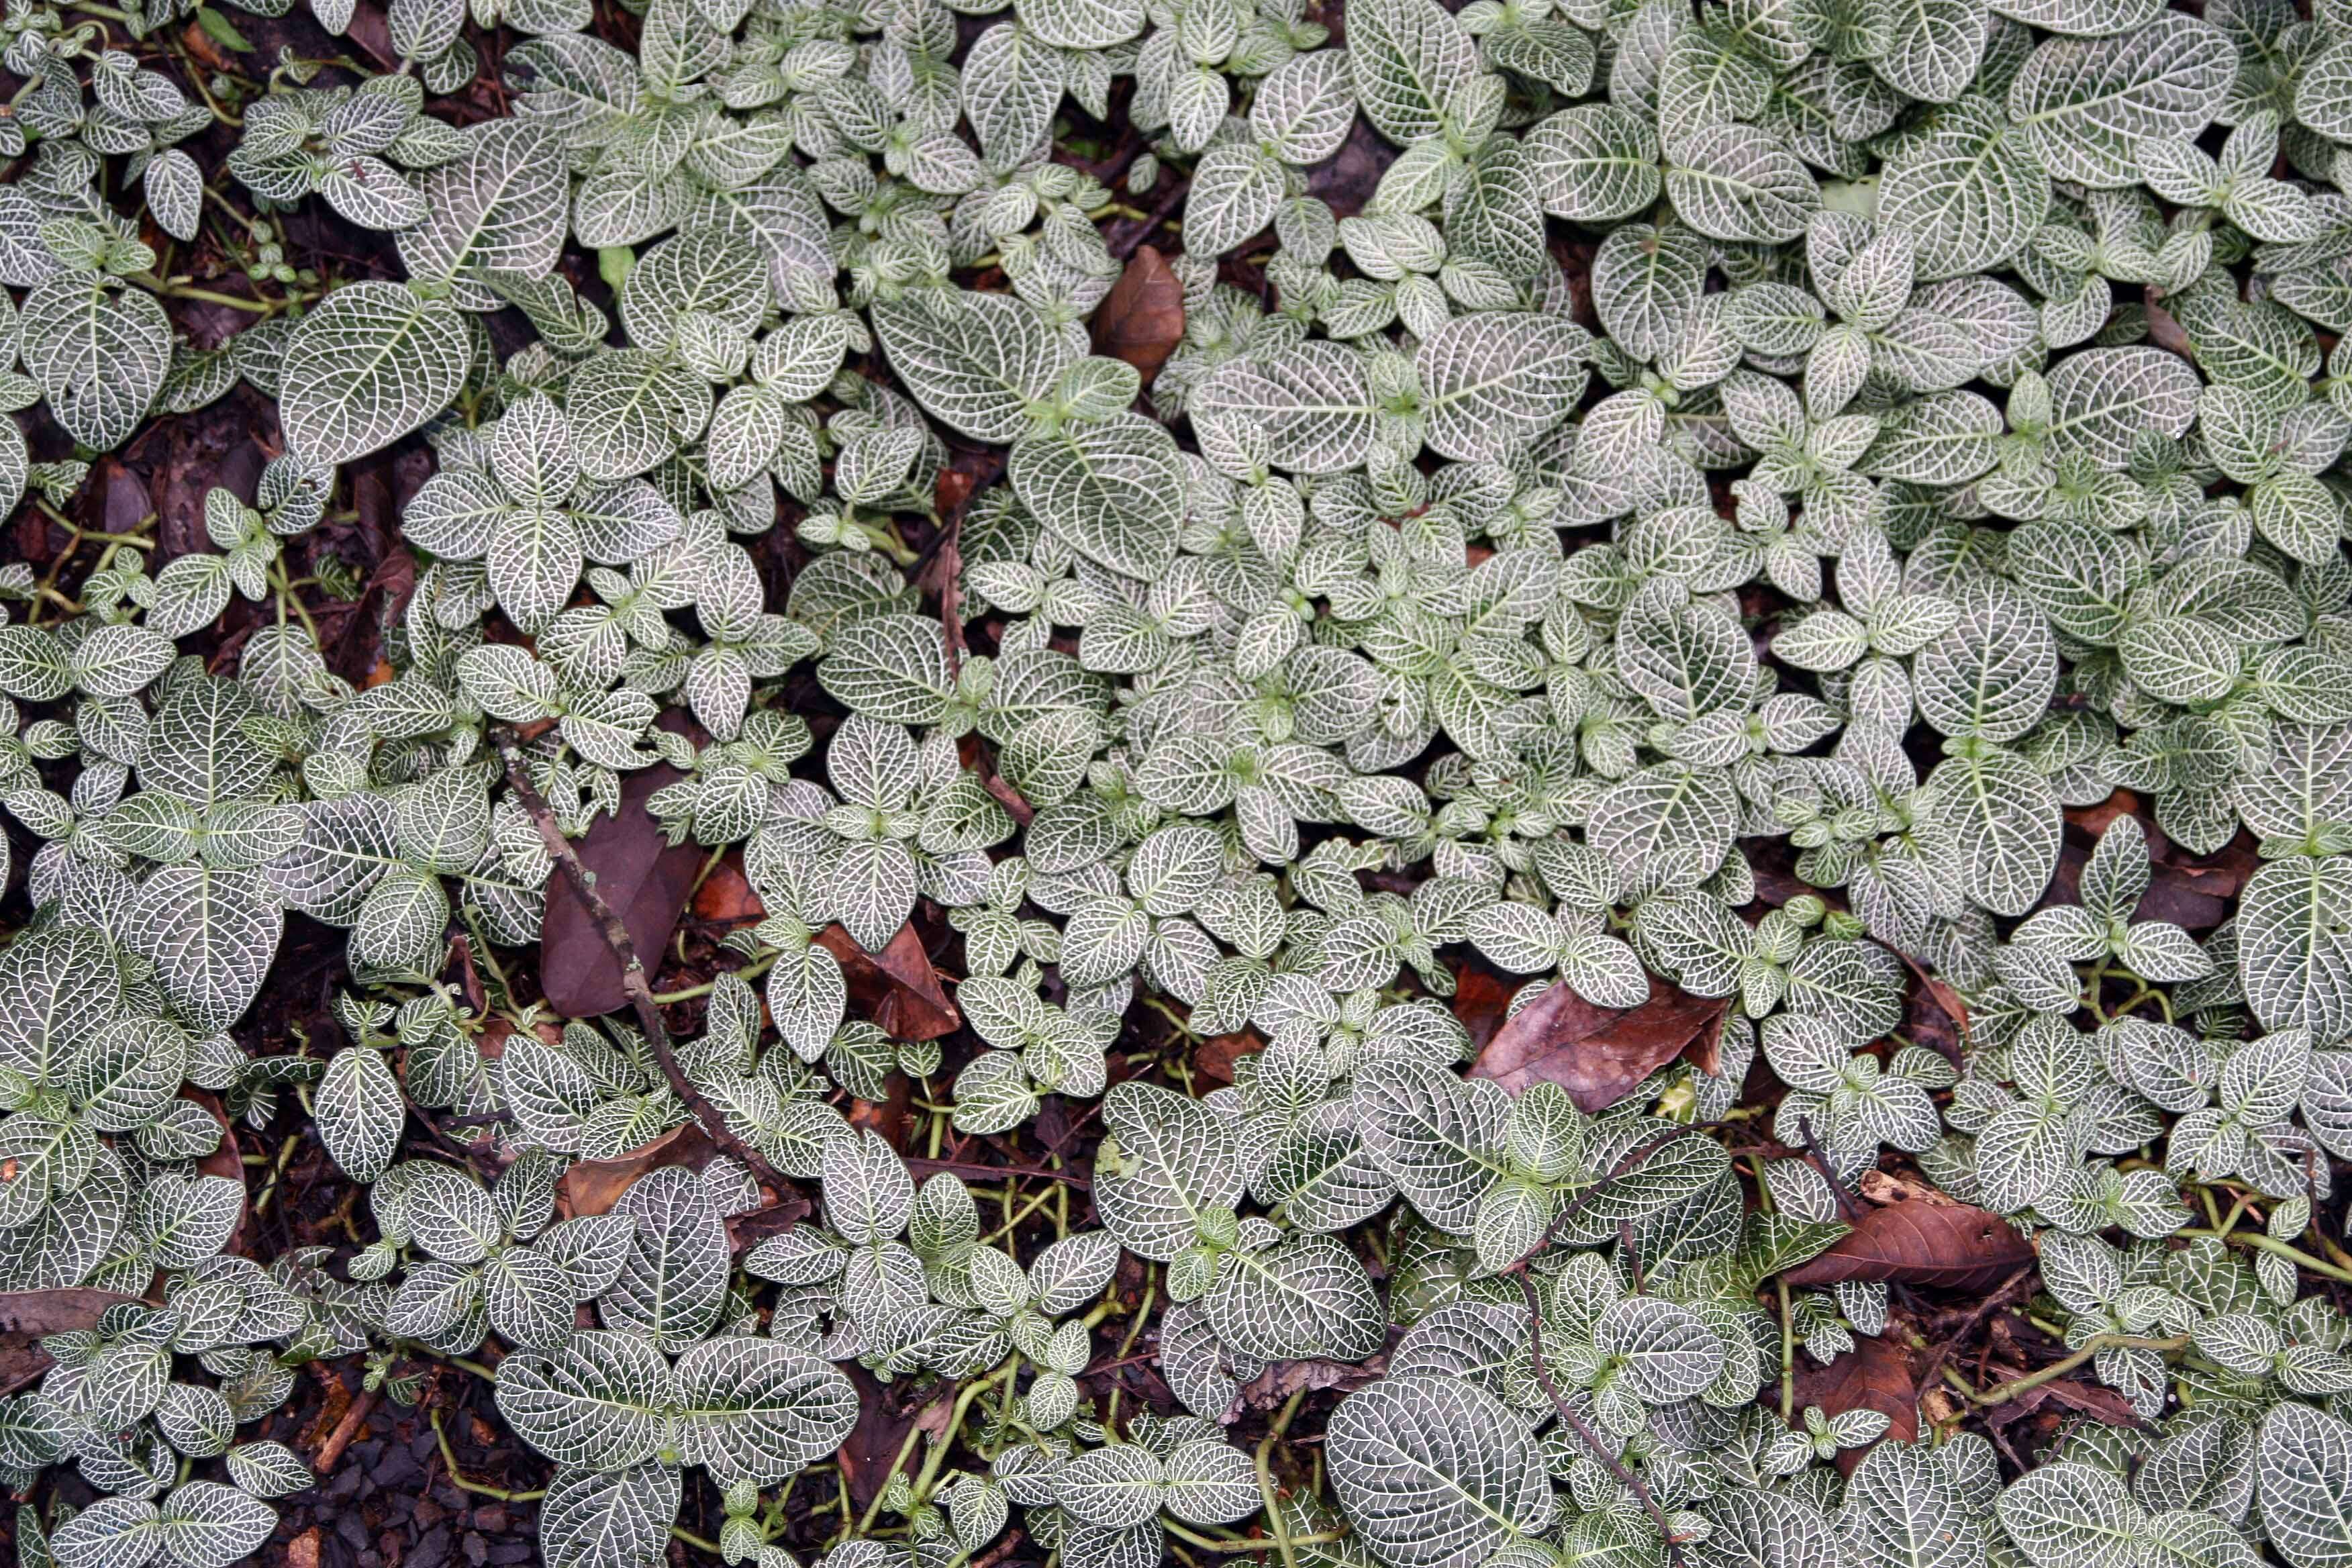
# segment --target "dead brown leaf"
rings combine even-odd
[[[1858,1194],[1874,1205],[1885,1205],[1906,1202],[1919,1202],[1934,1206],[1959,1207],[1959,1201],[1938,1190],[1903,1173],[1871,1169],[1864,1172],[1854,1184]]]
[[[2124,1395],[2115,1390],[2080,1380],[2062,1378],[2026,1391],[1999,1407],[1990,1419],[1997,1426],[2027,1415],[2049,1403],[2089,1415],[2105,1425],[2143,1429],[2147,1424]],[[2022,1371],[2006,1372],[2005,1376],[2024,1376]]]
[[[37,1342],[45,1335],[93,1329],[108,1307],[139,1299],[118,1292],[85,1289],[0,1292],[0,1395],[26,1386],[44,1375],[53,1363]]]
[[[885,1083],[886,1099],[879,1102],[850,1098],[842,1108],[846,1121],[855,1131],[873,1131],[901,1155],[906,1153],[912,1127],[911,1099],[912,1086],[904,1074],[893,1071]]]
[[[859,1397],[859,1415],[837,1454],[854,1501],[860,1510],[869,1506],[892,1475],[915,1419],[914,1413],[899,1411],[887,1390],[862,1367],[852,1363],[845,1368]]]
[[[776,1203],[743,1215],[729,1216],[726,1222],[732,1253],[740,1254],[762,1240],[789,1230],[814,1211],[808,1200],[795,1193]]]
[[[1256,1053],[1264,1048],[1265,1041],[1254,1032],[1244,1031],[1208,1037],[1194,1051],[1194,1069],[1202,1076],[1220,1084],[1229,1084],[1234,1081],[1234,1064],[1242,1057]]]
[[[1474,1051],[1482,1051],[1504,1025],[1510,997],[1516,993],[1517,985],[1500,979],[1477,964],[1465,963],[1456,971],[1453,1012],[1470,1035]]]
[[[1093,319],[1093,347],[1096,353],[1117,358],[1133,365],[1148,387],[1181,339],[1185,331],[1184,290],[1160,252],[1148,244],[1138,250],[1104,300]]]
[[[735,926],[753,924],[765,918],[764,903],[749,882],[742,867],[740,851],[731,850],[716,864],[693,895],[692,909],[697,919],[717,925]]]
[[[621,917],[635,952],[657,962],[686,906],[706,852],[690,841],[671,847],[644,805],[650,795],[684,776],[664,763],[628,773],[616,816],[600,817],[575,847],[583,866],[593,875],[597,892]],[[622,1010],[629,1005],[620,964],[599,925],[560,868],[551,870],[547,887],[541,960],[541,983],[549,1006],[566,1017],[593,1016]]]
[[[1901,955],[1915,982],[1906,991],[1906,1025],[1910,1039],[1941,1053],[1956,1068],[1960,1066],[1969,1037],[1969,1015],[1966,1004],[1948,984],[1935,976],[1917,960],[1907,953]]]
[[[1726,1000],[1695,997],[1669,982],[1652,975],[1650,999],[1633,1010],[1596,1007],[1564,984],[1556,984],[1503,1026],[1477,1057],[1469,1076],[1493,1079],[1515,1096],[1533,1083],[1545,1080],[1563,1087],[1580,1109],[1593,1114],[1616,1102],[1651,1073],[1689,1050],[1705,1057],[1716,1047]]]
[[[1783,1276],[1790,1286],[1825,1285],[1846,1280],[1884,1280],[1961,1291],[1987,1289],[2037,1257],[2033,1247],[1998,1215],[1970,1205],[1915,1198],[1866,1210],[1838,1244]]]
[[[1344,1394],[1376,1381],[1384,1374],[1388,1360],[1382,1352],[1360,1364],[1314,1358],[1273,1363],[1240,1390],[1240,1404],[1244,1408],[1265,1411],[1277,1408],[1297,1394],[1335,1389]]]
[[[699,1172],[719,1148],[697,1122],[689,1121],[613,1159],[579,1161],[571,1165],[558,1184],[558,1205],[567,1218],[609,1212],[631,1184],[653,1169],[664,1166],[681,1166]]]
[[[1889,1416],[1889,1426],[1883,1438],[1909,1443],[1918,1437],[1916,1386],[1907,1355],[1890,1335],[1858,1337],[1856,1350],[1839,1356],[1826,1368],[1812,1364],[1808,1357],[1801,1360],[1795,1378],[1795,1405],[1799,1410],[1816,1405],[1831,1416],[1856,1409],[1876,1410]],[[1850,1477],[1873,1445],[1840,1451],[1835,1461],[1840,1472]]]
[[[912,921],[903,925],[880,954],[869,954],[838,924],[829,926],[815,938],[841,964],[854,1005],[867,1010],[874,1023],[895,1040],[919,1041],[941,1037],[960,1026],[960,1013],[945,994]]]
[[[231,1253],[239,1252],[244,1237],[244,1229],[249,1211],[250,1194],[246,1189],[246,1172],[233,1127],[217,1099],[208,1091],[184,1085],[180,1095],[207,1111],[220,1127],[221,1142],[213,1152],[196,1161],[198,1172],[236,1183],[240,1193],[239,1216],[222,1250]]]

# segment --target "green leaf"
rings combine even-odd
[[[1164,426],[1136,415],[1124,413],[1097,423],[1066,425],[1056,431],[1026,436],[1013,447],[1007,472],[1016,494],[1047,528],[1092,561],[1129,576],[1149,580],[1162,574],[1173,560],[1184,518],[1186,475],[1181,454]]]
[[[1346,1397],[1329,1418],[1326,1451],[1335,1493],[1368,1549],[1391,1568],[1472,1568],[1549,1528],[1557,1512],[1556,1500],[1538,1446],[1518,1415],[1475,1384],[1457,1379],[1414,1375],[1387,1378]]]
[[[2266,1028],[2308,1028],[2318,1040],[2333,1041],[2352,1030],[2352,858],[2292,856],[2263,866],[2243,888],[2237,920],[2238,971],[2250,1006]]]
[[[2337,1568],[2352,1561],[2352,1425],[2290,1399],[2277,1405],[2263,1420],[2254,1460],[2263,1528],[2272,1544],[2293,1568]]]
[[[336,289],[298,323],[287,343],[281,372],[280,419],[291,451],[314,463],[341,464],[380,448],[415,429],[448,405],[462,385],[474,350],[462,318],[450,302],[425,299],[403,285],[362,280]]]
[[[142,289],[114,287],[88,273],[68,273],[37,284],[26,297],[21,312],[21,349],[27,372],[39,385],[56,419],[78,442],[104,451],[121,445],[139,425],[164,385],[173,351],[171,323],[158,300]]]
[[[1423,384],[1428,443],[1444,456],[1467,461],[1491,459],[1554,426],[1571,410],[1588,378],[1580,362],[1588,339],[1581,330],[1561,319],[1506,312],[1490,312],[1453,319],[1423,343],[1415,359]]]

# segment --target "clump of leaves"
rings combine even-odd
[[[837,1568],[955,1568],[1021,1527],[1070,1568],[1131,1568],[1179,1547],[1428,1568],[1562,1560],[1912,1563],[2343,1562],[2352,1456],[2330,1157],[2352,1158],[2352,578],[2345,551],[2352,16],[2258,0],[1819,7],[1356,0],[1343,43],[1285,0],[1024,0],[1015,10],[652,0],[625,50],[580,5],[400,3],[389,16],[399,70],[344,82],[289,58],[223,112],[139,44],[184,8],[9,9],[0,206],[1,392],[81,449],[52,464],[0,433],[0,500],[66,505],[89,458],[247,379],[277,401],[286,450],[174,560],[114,538],[77,584],[0,572],[0,805],[35,837],[31,922],[0,955],[0,1279],[124,1293],[0,1419],[10,1479],[70,1458],[107,1500],[18,1532],[65,1566],[226,1563],[257,1545],[291,1457],[232,1439],[314,1353],[464,1356],[499,1339],[498,1408],[551,1462],[541,1545],[562,1568],[658,1563],[695,1466],[723,1495],[725,1555],[781,1568],[791,1488],[850,1434],[859,1375],[937,1387],[947,1424],[820,1543]],[[1888,1283],[1975,1280],[1983,1258],[1913,1258],[1853,1189],[1885,1163],[1934,1184],[1915,1232],[2037,1268],[2048,1363],[1968,1398],[1985,1409],[2077,1370],[2119,1394],[2143,1425],[2070,1434],[2018,1477],[1956,1419],[1798,1405],[1797,1372],[1893,1331]],[[672,1040],[641,953],[630,1020],[547,1020],[508,963],[594,825],[636,810],[742,872],[753,898],[691,1039]],[[115,192],[184,243],[229,194],[183,146],[219,120],[237,131],[225,170],[260,215],[310,201],[384,234],[404,274],[287,291],[217,351],[176,339],[173,279]],[[339,467],[416,437],[436,458],[401,521],[419,568],[365,686],[333,675],[283,555],[332,510]],[[377,1233],[340,1267],[225,1254],[241,1212],[203,1089],[258,1126],[295,1086]],[[1500,1006],[1517,1028],[1672,1005],[1697,1020],[1632,1084],[1516,1053],[1507,1093],[1446,1005],[1474,961],[1525,979]],[[1100,1119],[1083,1206],[974,1191],[841,1107],[887,1098],[914,1079],[929,1152]],[[1129,196],[1181,177],[1182,342],[1148,368],[1088,351],[1128,244]],[[254,1058],[231,1036],[264,986],[289,910],[351,932],[331,1048]],[[1224,1436],[1242,1387],[1276,1365],[1387,1353],[1329,1415],[1319,1467],[1282,1477]],[[1097,1331],[1158,1301],[1157,1363],[1183,1415],[1098,1404]],[[2249,870],[2220,927],[2168,919],[2156,866],[2243,839]],[[951,1038],[896,1041],[852,997],[873,975],[940,992],[931,963],[961,964]],[[1169,1087],[1127,1026],[1153,1007],[1192,1033],[1241,1038],[1226,1088]],[[508,113],[460,128],[436,101],[478,71],[467,24],[528,35],[500,53]],[[1758,1059],[1785,1091],[1736,1167],[1722,1129]],[[1073,167],[1064,100],[1142,144]],[[1962,1034],[1949,1055],[1914,1037],[1910,993],[1927,979]],[[1383,161],[1368,191],[1340,181],[1361,112]],[[574,289],[591,251],[612,311]]]

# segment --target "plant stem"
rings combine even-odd
[[[2155,1339],[2121,1333],[2100,1334],[2076,1352],[2033,1373],[1987,1391],[1964,1390],[1970,1401],[1980,1407],[1999,1405],[2062,1377],[2092,1360],[2106,1349],[2145,1349],[2165,1352],[2182,1350],[2191,1342],[2189,1335]]]
[[[713,994],[717,976],[712,981],[677,990],[653,994],[653,1001],[664,1005],[704,997]],[[730,973],[747,982],[758,978],[772,967],[782,953],[771,953]]]
[[[543,844],[599,928],[622,971],[622,984],[668,1086],[710,1136],[784,1198],[794,1191],[793,1184],[757,1151],[734,1133],[719,1112],[686,1077],[677,1061],[657,1002],[625,924],[607,904],[531,780],[512,731],[501,731],[498,743],[511,787],[539,832]]]
[[[2288,1243],[2258,1232],[2226,1232],[2219,1228],[2185,1228],[2173,1234],[2192,1237],[2209,1237],[2231,1244],[2271,1253],[2286,1258],[2300,1268],[2338,1282],[2352,1283],[2352,1270],[2326,1262]]]
[[[1271,1552],[1278,1550],[1283,1542],[1274,1539],[1218,1539],[1197,1533],[1162,1515],[1162,1527],[1171,1535],[1202,1551],[1226,1554]],[[1349,1531],[1342,1529],[1287,1538],[1292,1546],[1332,1543],[1346,1538]]]
[[[451,1482],[461,1490],[507,1502],[536,1500],[546,1496],[545,1490],[513,1491],[474,1481],[465,1477],[457,1461],[442,1425],[440,1411],[437,1406],[429,1411],[429,1420]]]
[[[1685,1568],[1680,1542],[1671,1523],[1644,1482],[1605,1446],[1601,1438],[1575,1411],[1553,1378],[1543,1351],[1543,1321],[1537,1287],[1523,1260],[1512,1269],[1530,1316],[1532,1365],[1538,1381],[1561,1417],[1592,1457],[1604,1465],[1631,1492],[1659,1530],[1673,1568]]]

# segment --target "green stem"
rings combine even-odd
[[[1267,1525],[1273,1531],[1285,1568],[1297,1568],[1293,1542],[1271,1472],[1271,1450],[1282,1439],[1306,1393],[1302,1390],[1290,1395],[1278,1417],[1256,1448],[1255,1458],[1255,1473]]]
[[[653,999],[656,1004],[667,1005],[704,997],[714,992],[716,980],[674,991],[653,994]],[[772,967],[782,953],[772,953],[730,973],[747,982],[758,978]]]
[[[2352,1284],[2352,1270],[2327,1262],[2285,1242],[2261,1233],[2238,1233],[2202,1228],[2185,1228],[2173,1234],[2192,1237],[2210,1237],[2228,1244],[2249,1247],[2284,1258],[2302,1268],[2339,1282]]]
[[[1284,1543],[1276,1539],[1219,1539],[1197,1533],[1162,1514],[1161,1524],[1168,1533],[1202,1551],[1227,1554],[1274,1552]],[[1290,1546],[1329,1544],[1345,1539],[1350,1531],[1343,1529],[1286,1538]]]
[[[1016,1355],[1007,1358],[983,1378],[968,1384],[960,1392],[941,1439],[928,1455],[913,1489],[918,1497],[927,1497],[958,1431],[973,1401],[1001,1380],[1010,1380],[1017,1374],[1021,1358]]]
[[[2120,1333],[2099,1334],[2075,1352],[2037,1371],[1988,1391],[1966,1391],[1970,1401],[1981,1407],[1999,1405],[2058,1379],[2093,1360],[2098,1353],[2108,1349],[2145,1349],[2168,1352],[2187,1348],[2191,1339],[2188,1334],[2160,1340]]]
[[[492,1487],[466,1478],[457,1461],[442,1425],[440,1410],[436,1406],[429,1412],[429,1420],[451,1483],[461,1490],[507,1502],[536,1500],[547,1495],[544,1490],[516,1491]]]

